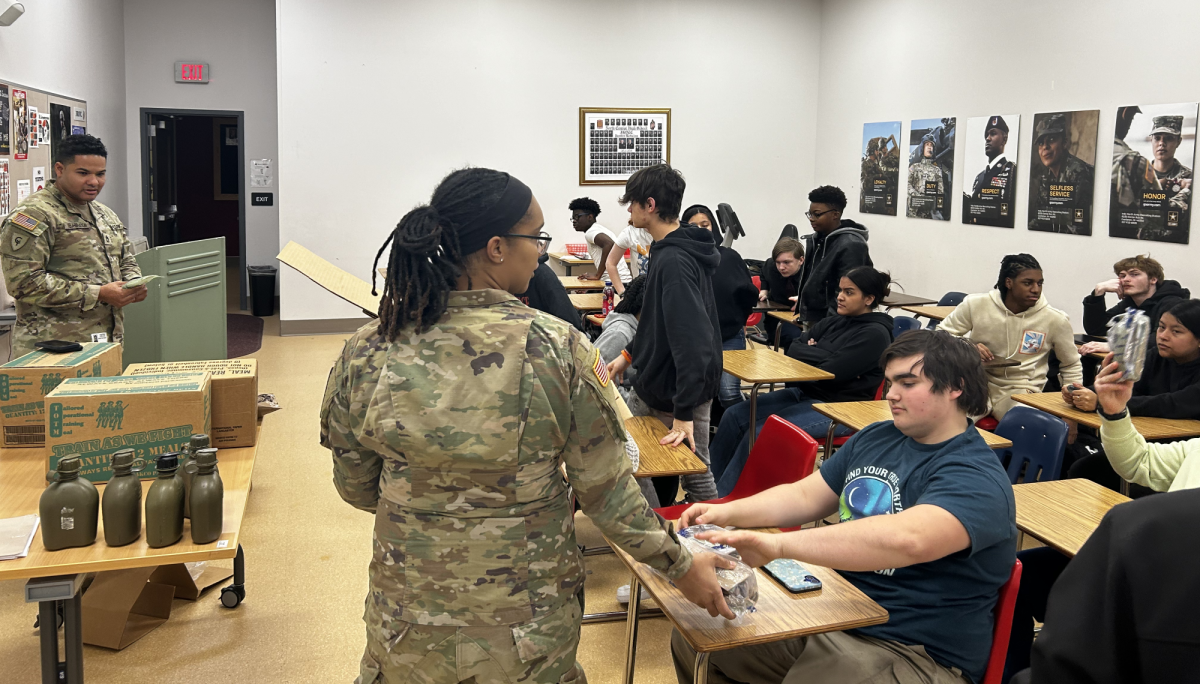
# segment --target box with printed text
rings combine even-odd
[[[212,384],[212,430],[210,434],[211,446],[219,448],[246,447],[255,445],[257,434],[257,400],[258,390],[257,359],[230,359],[132,364],[124,371],[124,376],[189,372],[209,372]]]
[[[45,396],[67,378],[120,376],[122,365],[122,349],[119,343],[82,343],[83,350],[64,354],[36,351],[24,355],[0,367],[0,420],[3,448],[45,446]]]
[[[143,479],[157,476],[154,460],[162,453],[182,451],[194,433],[209,433],[211,426],[211,381],[208,373],[176,373],[172,374],[68,379],[46,396],[46,427],[49,469],[54,470],[61,458],[78,455],[82,462],[80,475],[94,482],[107,482],[111,475],[110,460],[112,453],[122,449],[133,449],[137,458],[146,461],[140,475]]]

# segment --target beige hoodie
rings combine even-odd
[[[937,327],[956,336],[969,338],[972,343],[983,343],[997,358],[1017,360],[1021,365],[1004,368],[987,369],[992,415],[999,420],[1014,405],[1011,394],[1041,392],[1046,384],[1049,354],[1054,351],[1060,363],[1060,370],[1065,382],[1082,382],[1082,368],[1069,317],[1065,312],[1051,307],[1043,295],[1029,310],[1015,315],[1004,304],[998,289],[987,293],[970,295]]]

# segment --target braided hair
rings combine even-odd
[[[461,253],[457,228],[476,218],[496,202],[506,188],[508,176],[502,172],[481,168],[469,168],[452,172],[440,182],[428,204],[417,207],[405,214],[379,250],[372,268],[372,294],[378,294],[375,285],[378,262],[391,243],[391,248],[379,310],[379,333],[392,342],[408,324],[413,324],[418,333],[426,331],[445,314],[449,295],[456,287],[458,277],[463,273],[467,255]]]
[[[1038,261],[1030,254],[1022,253],[1013,255],[1007,255],[1003,258],[998,280],[995,286],[1000,292],[1002,300],[1006,298],[1008,291],[1005,281],[1009,278],[1015,279],[1023,270],[1043,270]]]

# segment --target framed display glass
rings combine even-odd
[[[660,163],[670,163],[671,109],[629,109],[580,107],[579,111],[580,133],[580,185],[623,185],[633,173],[642,168]]]

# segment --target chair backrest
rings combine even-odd
[[[957,306],[965,299],[966,293],[958,292],[946,292],[938,302],[937,306]]]
[[[752,281],[756,289],[761,289],[761,277],[758,275],[752,275]]]
[[[921,325],[917,319],[912,317],[895,317],[893,325],[893,337],[897,338],[905,332],[912,330],[920,329]]]
[[[1020,560],[1015,560],[1009,578],[1000,589],[996,606],[994,610],[994,629],[991,650],[984,677],[981,684],[1003,684],[1002,680],[1010,638],[1013,615],[1022,573],[1022,564]]]
[[[887,381],[886,377],[880,384],[874,396],[874,400],[878,401],[883,399],[885,394]]]
[[[786,224],[780,234],[780,239],[786,238],[799,239],[799,232],[797,227],[793,224]]]
[[[772,415],[767,420],[757,437],[738,480],[728,499],[738,499],[748,497],[778,485],[797,481],[813,473],[818,449],[818,443],[800,428],[778,416]]]
[[[1016,484],[1026,463],[1024,482],[1028,483],[1059,479],[1060,472],[1068,434],[1068,427],[1061,419],[1027,406],[1016,406],[1008,411],[994,430],[996,435],[1004,437],[1013,443],[1013,447],[995,450],[1003,463],[1007,462],[1006,466],[1011,483]]]

